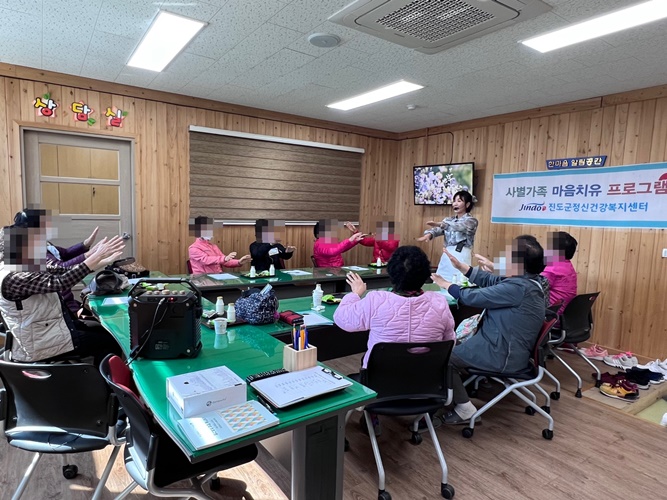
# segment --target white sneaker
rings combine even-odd
[[[638,362],[637,358],[631,355],[631,353],[622,353],[610,356],[606,356],[603,358],[603,362],[608,365],[614,367],[625,370],[634,366],[638,366]]]
[[[647,369],[655,373],[659,373],[663,375],[663,377],[667,377],[667,366],[663,364],[660,360],[655,360],[657,361],[652,361],[644,365],[638,365],[638,368]]]

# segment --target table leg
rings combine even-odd
[[[343,495],[344,447],[345,412],[340,412],[326,419],[300,427],[292,432],[292,475],[291,500],[305,500],[309,499],[330,500],[341,500]]]

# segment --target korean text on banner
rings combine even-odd
[[[491,222],[505,224],[560,225],[599,227],[667,228],[667,163],[646,164],[599,168],[592,170],[565,170],[530,172],[494,175]]]

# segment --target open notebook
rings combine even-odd
[[[272,426],[279,424],[279,419],[258,402],[253,400],[196,416],[178,420],[178,424],[196,450],[198,450],[236,439]]]
[[[250,384],[253,388],[274,406],[278,408],[283,408],[320,395],[343,389],[352,385],[350,381],[326,367],[316,366],[311,368],[279,375],[259,380]]]

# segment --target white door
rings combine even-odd
[[[96,226],[100,228],[97,241],[105,236],[122,235],[126,241],[124,256],[135,256],[133,243],[134,225],[132,168],[131,153],[131,141],[43,131],[23,130],[25,195],[26,204],[56,211],[66,219],[58,224],[58,236],[52,242],[59,246],[68,247],[84,240]]]

